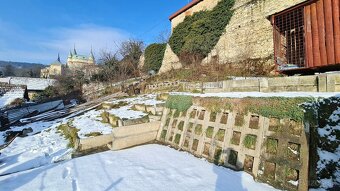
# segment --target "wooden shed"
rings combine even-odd
[[[335,70],[340,70],[340,18],[339,9],[340,0],[310,0],[275,14],[270,17],[273,26],[274,50],[274,58],[280,72],[287,73],[319,72]]]

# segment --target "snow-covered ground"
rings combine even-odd
[[[102,134],[110,134],[112,131],[112,127],[110,124],[102,123],[102,117],[99,115],[105,111],[122,119],[133,119],[142,118],[148,114],[141,111],[131,110],[134,104],[154,105],[159,104],[165,102],[156,100],[156,94],[149,94],[145,95],[142,95],[135,97],[126,98],[120,99],[115,99],[106,103],[118,104],[120,102],[125,102],[128,104],[118,108],[109,109],[91,110],[87,112],[80,116],[74,117],[72,121],[72,125],[78,129],[79,129],[78,136],[81,138],[88,138],[84,136],[93,132],[98,132]]]
[[[19,99],[23,99],[24,97],[25,90],[21,88],[13,88],[13,89],[7,92],[2,96],[0,96],[0,108],[5,107],[5,106],[10,104],[11,103],[16,99],[19,98]]]
[[[319,97],[326,98],[335,96],[339,97],[340,93],[338,92],[281,92],[273,93],[253,92],[236,92],[216,93],[212,93],[198,94],[194,93],[178,92],[172,92],[169,94],[174,95],[188,95],[196,97],[223,97],[234,98],[255,97],[289,97],[287,98],[296,97],[313,97],[317,98]]]
[[[0,175],[12,173],[42,166],[63,160],[70,159],[72,150],[73,149],[67,148],[68,140],[65,140],[64,136],[57,132],[57,127],[62,124],[65,124],[72,121],[72,125],[79,129],[78,136],[81,138],[86,138],[85,135],[93,132],[99,132],[102,134],[110,134],[112,131],[112,125],[100,122],[102,119],[100,115],[104,110],[97,110],[93,109],[84,113],[83,115],[56,120],[47,122],[43,121],[32,123],[22,126],[17,126],[11,127],[10,131],[20,131],[26,128],[32,128],[33,132],[28,134],[29,136],[22,138],[18,137],[5,149],[1,150],[0,161]],[[156,100],[156,95],[143,95],[137,97],[113,100],[112,103],[117,103],[120,101],[126,101],[129,105],[116,109],[110,109],[109,112],[123,118],[139,118],[146,115],[144,112],[130,110],[133,104],[142,104],[151,105],[163,102]],[[5,141],[4,134],[7,132],[0,132],[0,145],[4,145]]]
[[[68,141],[59,133],[57,131],[56,127],[62,123],[59,121],[54,121],[50,122],[39,122],[33,123],[23,126],[18,127],[14,127],[12,130],[18,131],[27,128],[32,128],[33,132],[28,135],[31,135],[23,138],[18,137],[5,149],[1,150],[0,161],[0,175],[12,173],[29,169],[38,167],[58,161],[62,160],[65,158],[69,158],[72,150],[67,148]],[[2,134],[5,132],[1,132],[0,139],[1,144],[4,142]],[[41,131],[43,131],[39,134],[34,134]]]
[[[73,119],[72,120],[72,124],[75,128],[79,129],[78,136],[81,138],[88,138],[84,135],[86,135],[92,132],[98,132],[102,134],[110,134],[112,131],[112,126],[109,124],[101,122],[102,118],[100,115],[103,111],[101,110],[92,110],[87,112],[80,116],[78,116]]]
[[[221,167],[219,167],[186,153],[177,151],[168,147],[157,145],[145,145],[142,146],[116,152],[110,151],[74,159],[65,162],[54,164],[23,172],[0,177],[1,187],[2,190],[66,190],[120,190],[127,191],[131,190],[147,191],[158,190],[162,191],[171,190],[186,190],[213,191],[217,190],[224,191],[228,190],[233,191],[249,190],[250,191],[267,191],[276,189],[261,183],[256,183],[251,176],[243,172],[237,172]]]

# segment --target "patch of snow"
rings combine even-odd
[[[21,88],[14,88],[12,89],[7,92],[2,96],[0,98],[0,108],[4,107],[8,105],[14,101],[14,100],[20,98],[18,99],[22,99],[24,98],[24,94],[25,90]]]
[[[98,110],[92,110],[85,113],[83,114],[85,115],[78,116],[74,118],[73,119],[72,125],[76,128],[79,129],[78,134],[79,137],[82,138],[87,138],[86,134],[88,134],[92,132],[99,132],[102,134],[110,134],[112,131],[112,126],[109,124],[103,123],[101,122],[102,118],[101,119],[100,114],[104,111]]]
[[[62,159],[69,159],[71,155],[70,154],[70,149],[67,148],[68,141],[59,132],[58,134],[56,127],[61,123],[36,122],[38,123],[34,123],[20,127],[15,127],[14,130],[19,130],[24,128],[31,127],[34,131],[33,133],[39,130],[44,129],[41,133],[21,138],[17,137],[10,145],[1,151],[0,164],[0,175],[8,174],[26,170],[42,166],[58,161]],[[48,129],[46,128],[51,127]]]
[[[54,164],[27,171],[0,177],[1,187],[4,190],[97,190],[137,190],[141,191],[158,190],[214,190],[221,191],[226,190],[241,191],[245,190],[254,191],[270,191],[275,189],[265,184],[255,182],[252,176],[244,172],[236,172],[198,159],[191,155],[160,145],[146,145],[120,151],[109,151],[73,159],[62,163]]]
[[[124,106],[122,107],[117,109],[113,109],[107,110],[107,112],[120,118],[123,119],[123,118],[128,119],[134,119],[141,118],[147,115],[147,114],[141,111],[137,111],[131,110],[131,106]]]
[[[297,155],[298,153],[299,152],[295,150],[290,147],[287,148],[294,154]]]
[[[298,186],[299,182],[298,180],[296,181],[291,180],[289,181],[288,182],[293,185]]]
[[[189,95],[195,97],[223,97],[234,98],[255,97],[286,97],[290,98],[297,97],[316,97],[314,98],[322,97],[326,98],[336,96],[340,96],[339,92],[288,92],[281,92],[273,93],[253,92],[236,92],[216,93],[212,93],[198,94],[194,93],[178,92],[172,92],[169,94],[174,95]]]

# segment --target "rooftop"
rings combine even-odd
[[[182,13],[194,6],[200,2],[204,0],[192,0],[191,2],[176,12],[169,17],[169,19],[170,21]]]

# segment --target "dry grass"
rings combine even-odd
[[[227,80],[230,79],[230,76],[249,77],[257,77],[262,76],[266,77],[277,76],[273,71],[275,69],[273,65],[268,65],[265,61],[258,59],[246,59],[248,60],[241,61],[237,63],[231,63],[223,64],[213,63],[204,65],[194,64],[185,67],[180,69],[170,71],[160,75],[158,75],[148,79],[147,82],[153,83],[159,81],[170,81],[179,80],[197,82],[207,82]]]

